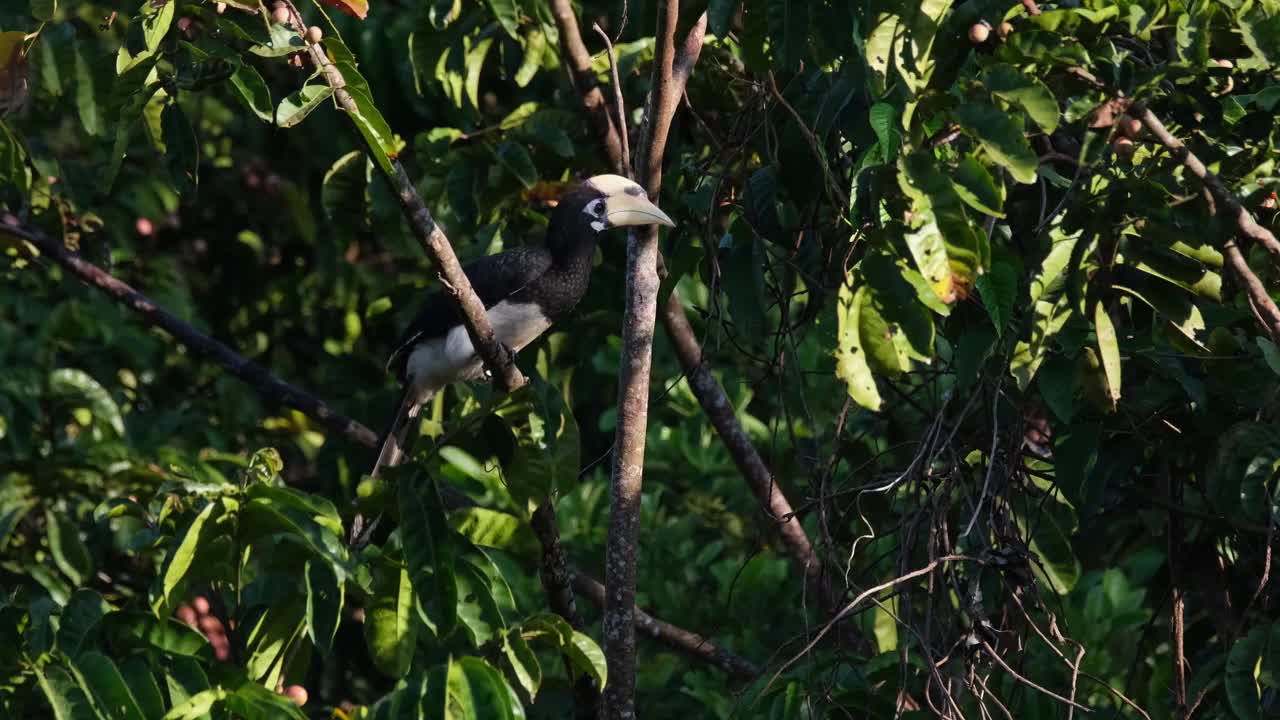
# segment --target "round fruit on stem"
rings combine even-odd
[[[1136,147],[1133,140],[1122,135],[1117,137],[1113,142],[1112,147],[1115,153],[1120,157],[1126,160],[1131,159],[1135,151]]]
[[[968,35],[970,40],[973,44],[981,44],[987,41],[990,34],[991,26],[987,21],[983,20],[970,27]]]

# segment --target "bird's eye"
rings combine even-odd
[[[603,199],[597,199],[590,203],[585,210],[587,214],[593,217],[600,218],[604,216],[605,212],[605,203]]]

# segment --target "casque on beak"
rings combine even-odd
[[[642,193],[638,194],[622,193],[606,198],[606,211],[605,218],[607,227],[639,226],[655,224],[671,227],[675,227],[675,222]]]

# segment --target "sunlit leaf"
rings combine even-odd
[[[860,334],[861,314],[867,299],[867,290],[864,286],[855,290],[846,283],[841,288],[839,297],[838,320],[838,347],[836,351],[836,375],[847,384],[849,394],[858,404],[871,410],[880,410],[881,398],[871,371]]]
[[[87,547],[79,536],[79,527],[63,513],[45,509],[45,519],[49,545],[56,565],[74,585],[82,585],[89,581],[93,573],[93,560]]]
[[[1035,181],[1038,159],[1024,135],[1021,121],[989,104],[977,102],[967,102],[958,107],[957,114],[963,127],[976,136],[982,147],[994,161],[1007,169],[1014,180],[1020,183],[1031,183]]]

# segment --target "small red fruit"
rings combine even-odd
[[[304,706],[308,700],[309,695],[306,689],[299,685],[291,685],[284,688],[283,694],[290,698],[299,706]]]
[[[313,45],[319,43],[323,36],[322,30],[317,26],[310,26],[306,33],[306,39],[307,43]]]
[[[1113,149],[1117,155],[1126,160],[1132,158],[1136,148],[1135,143],[1129,138],[1121,136],[1116,138],[1113,144]]]
[[[977,44],[982,44],[989,38],[991,27],[987,21],[983,20],[971,26],[968,35],[972,43]]]

